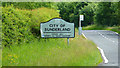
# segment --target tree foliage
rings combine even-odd
[[[50,8],[57,9],[57,3],[51,2],[4,2],[3,1],[2,6],[5,7],[13,5],[13,7],[21,9],[32,9],[30,10],[34,9],[44,7]]]
[[[40,30],[39,32],[40,26],[40,22],[45,22],[53,18],[59,17],[59,16],[63,19],[69,22],[75,23],[75,26],[78,27],[79,19],[79,15],[84,15],[84,21],[82,22],[82,26],[88,26],[86,25],[96,24],[99,26],[112,26],[116,25],[118,26],[120,25],[119,21],[120,16],[119,14],[120,10],[118,5],[120,5],[119,2],[100,2],[96,3],[78,2],[61,2],[57,3],[49,2],[3,2],[2,5],[3,6],[2,13],[2,44],[5,46],[17,45],[21,43],[22,42],[29,42],[32,38],[33,36],[37,37],[40,36]],[[13,7],[8,7],[11,6]]]
[[[86,26],[89,25],[94,24],[94,17],[95,13],[94,12],[95,6],[98,4],[94,3],[88,3],[88,5],[84,7],[80,10],[80,14],[83,14],[84,16],[84,21],[82,22],[82,26]]]
[[[11,6],[11,5],[16,8],[23,9],[30,9],[32,10],[37,8],[44,7],[56,9],[58,9],[59,13],[60,13],[60,17],[65,20],[69,22],[74,22],[76,27],[78,27],[79,19],[79,15],[81,15],[81,14],[85,16],[83,23],[82,21],[82,26],[85,26],[93,24],[108,26],[119,25],[118,21],[119,19],[119,10],[118,8],[119,2],[97,2],[99,3],[91,2],[93,3],[89,2],[91,3],[87,2],[57,2],[59,3],[55,2],[3,2],[2,5],[3,7],[7,6]]]
[[[98,4],[97,7],[96,11],[95,12],[95,22],[99,25],[106,25],[110,23],[111,23],[111,16],[112,10],[110,9],[111,5],[110,1],[109,3],[102,3],[102,2]]]
[[[96,3],[92,2],[94,3],[79,2],[75,3],[77,2],[73,2],[69,3],[71,2],[66,3],[62,2],[64,3],[60,3],[58,6],[59,10],[60,10],[60,14],[61,18],[65,19],[66,21],[73,22],[75,23],[76,27],[78,27],[79,19],[79,15],[81,15],[81,14],[85,16],[83,23],[82,21],[82,26],[86,26],[88,25],[95,24],[99,25],[108,26],[119,25],[118,21],[119,19],[119,13],[118,15],[119,11],[118,6],[118,2],[100,2]]]
[[[58,7],[60,11],[60,17],[69,22],[71,22],[75,23],[75,26],[78,27],[79,17],[80,12],[81,8],[82,8],[87,5],[87,3],[81,2],[70,2],[66,3],[65,1],[65,3],[63,2],[61,3],[60,4],[59,2]]]

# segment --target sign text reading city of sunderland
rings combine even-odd
[[[75,36],[75,32],[74,23],[70,23],[63,20],[59,18],[55,18],[49,21],[50,22],[42,23],[40,25],[41,37],[44,38],[74,38]]]

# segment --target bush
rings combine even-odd
[[[2,2],[2,5],[3,7],[12,6],[15,8],[24,9],[30,9],[30,10],[38,8],[45,7],[55,9],[59,8],[57,7],[57,3],[55,2]]]
[[[31,27],[32,30],[31,30],[34,35],[36,36],[40,36],[40,23],[42,22],[46,22],[53,18],[58,18],[59,16],[59,12],[58,14],[57,10],[47,8],[43,7],[41,8],[32,10],[31,15],[31,22],[32,26]]]
[[[53,18],[59,17],[59,13],[55,10],[43,7],[44,8],[40,8],[38,9],[32,10],[31,15],[32,13],[31,22],[32,20],[32,25],[36,26],[40,26],[40,25],[41,22],[45,22]]]
[[[3,46],[8,46],[21,44],[19,43],[23,42],[27,42],[31,40],[33,38],[31,37],[36,37],[40,36],[40,22],[45,22],[53,18],[58,17],[59,17],[59,13],[55,10],[47,8],[41,8],[37,9],[30,11],[32,10],[25,10],[15,9],[12,7],[5,7],[3,8],[2,17],[2,42]]]
[[[2,10],[2,45],[5,46],[16,45],[20,44],[21,41],[26,42],[30,41],[31,36],[32,38],[32,33],[30,31],[30,18],[19,10],[20,9],[15,9],[12,7],[4,7]]]

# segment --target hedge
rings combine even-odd
[[[58,17],[59,17],[59,12],[58,14],[57,10],[46,8],[45,7],[37,9],[31,10],[24,10],[16,9],[12,7],[3,7],[2,10],[2,45],[5,46],[18,45],[22,43],[23,42],[29,42],[33,39],[32,38],[39,36],[40,38],[40,24],[41,22],[45,22],[53,18]]]

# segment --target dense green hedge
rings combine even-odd
[[[41,8],[40,8],[32,10],[31,14],[33,15],[31,17],[32,25],[37,26],[39,27],[41,22],[45,22],[53,18],[59,17],[59,13],[55,10],[43,7]]]
[[[38,36],[40,37],[40,30],[39,32],[40,28],[40,23],[43,22],[44,22],[48,21],[53,18],[58,18],[59,16],[59,12],[58,14],[57,10],[47,8],[43,7],[41,8],[35,9],[31,11],[31,25],[32,23],[31,27],[31,31],[34,35],[35,36],[39,37]]]
[[[7,7],[6,9],[6,7],[2,9],[2,43],[4,46],[8,46],[13,45],[20,44],[20,42],[25,41],[23,42],[28,42],[29,41],[32,34],[30,31],[30,18],[23,14],[22,12],[11,7]]]
[[[16,8],[23,9],[30,9],[30,10],[38,8],[45,7],[55,9],[59,8],[57,7],[57,3],[55,2],[2,2],[2,5],[3,7],[12,6]]]
[[[8,46],[21,44],[19,43],[24,42],[29,42],[33,37],[40,36],[40,22],[44,22],[56,17],[59,17],[59,13],[55,10],[47,8],[41,8],[33,10],[25,10],[15,9],[12,7],[5,7],[3,8],[2,9],[2,42],[3,46]]]

